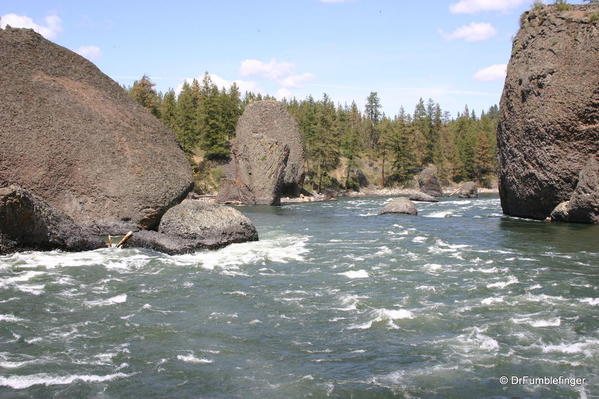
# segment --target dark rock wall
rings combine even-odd
[[[185,156],[176,143],[174,133],[129,97],[121,87],[83,57],[49,41],[30,30],[8,28],[0,32],[0,186],[16,184],[36,194],[74,219],[77,223],[98,225],[98,231],[113,232],[130,228],[156,228],[162,214],[171,206],[183,199],[192,186],[191,170]]]
[[[599,11],[599,4],[572,6],[570,10],[559,12],[554,5],[532,10],[522,16],[522,26],[514,40],[511,60],[508,65],[507,76],[501,101],[501,116],[498,128],[499,187],[503,212],[515,216],[543,219],[560,203],[569,199],[577,184],[579,174],[588,158],[598,156],[599,142],[599,21],[591,19],[592,14]]]

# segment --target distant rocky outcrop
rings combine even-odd
[[[199,249],[210,249],[219,248],[234,243],[258,240],[258,234],[252,222],[240,212],[231,207],[208,204],[194,200],[185,200],[180,204],[168,210],[163,217],[157,231],[143,231],[135,233],[128,244],[134,247],[144,247],[171,254],[178,254],[192,252]]]
[[[0,254],[5,254],[21,250],[49,250],[60,249],[70,251],[76,251],[89,250],[104,247],[104,242],[89,230],[76,224],[73,219],[62,212],[52,207],[41,198],[19,187],[13,185],[0,189]]]
[[[428,194],[421,192],[417,192],[410,195],[409,198],[411,201],[430,202],[439,202],[438,198]]]
[[[586,223],[599,224],[599,162],[593,158],[591,158],[580,173],[577,185],[569,200],[561,203],[551,212],[551,219],[557,221]]]
[[[557,205],[567,201],[575,201],[565,207],[569,216],[559,220],[594,221],[592,213],[583,215],[579,212],[591,212],[592,206],[578,205],[585,201],[574,192],[584,179],[578,177],[589,158],[597,159],[599,151],[599,34],[599,3],[584,5],[570,5],[566,11],[559,11],[558,6],[537,7],[522,15],[520,30],[514,40],[501,102],[501,115],[498,128],[499,188],[503,212],[510,215],[544,220]]]
[[[441,186],[439,182],[437,172],[437,168],[433,166],[429,166],[420,172],[418,176],[418,182],[420,190],[424,193],[430,195],[434,197],[443,197],[443,192]]]
[[[379,215],[391,213],[400,214],[417,215],[417,209],[414,203],[407,198],[403,197],[398,198],[394,199],[388,203],[379,211]]]
[[[71,217],[78,224],[95,226],[97,233],[117,233],[136,228],[155,228],[166,210],[182,200],[192,187],[191,169],[183,153],[176,143],[174,134],[152,115],[128,96],[124,90],[89,61],[75,53],[51,42],[31,30],[8,28],[0,32],[0,187],[15,184],[39,196],[51,206]]]
[[[225,179],[217,196],[217,203],[233,203],[279,205],[281,196],[299,196],[304,177],[304,158],[302,137],[296,122],[281,103],[270,100],[253,102],[247,106],[236,127],[236,135],[232,148],[232,159],[226,169]]]
[[[464,183],[460,186],[458,196],[461,198],[478,198],[478,191],[476,183],[472,182],[473,181],[469,181]]]

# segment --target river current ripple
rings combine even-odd
[[[329,202],[287,205],[282,207],[239,207],[256,225],[262,240],[188,255],[170,256],[138,249],[105,249],[81,253],[29,252],[0,257],[0,397],[5,398],[457,398],[599,398],[599,227],[545,223],[502,216],[497,196],[483,196],[478,199],[447,199],[435,204],[418,203],[419,217],[375,214],[391,198],[355,198]],[[583,385],[511,384],[512,376],[585,378]],[[501,375],[511,379],[501,385]]]

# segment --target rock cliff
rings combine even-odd
[[[514,40],[512,54],[507,70],[507,75],[501,101],[501,116],[498,128],[499,185],[503,212],[509,215],[540,219],[546,218],[558,204],[569,200],[577,185],[581,171],[589,159],[599,157],[599,4],[568,6],[562,11],[556,6],[537,7],[522,15],[521,28]],[[584,220],[577,214],[576,220]]]
[[[66,214],[79,224],[93,226],[98,233],[116,233],[138,228],[155,228],[166,210],[183,199],[192,186],[191,170],[171,131],[128,96],[124,90],[89,61],[75,53],[51,42],[31,30],[8,28],[0,32],[0,187],[15,184],[41,197],[51,206]]]
[[[236,135],[232,150],[232,159],[226,170],[225,179],[217,197],[217,202],[230,203],[279,205],[281,196],[296,196],[300,194],[304,176],[304,164],[303,141],[296,122],[281,103],[269,100],[253,102],[247,106],[236,127]]]

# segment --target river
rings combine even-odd
[[[135,249],[105,249],[82,253],[29,252],[0,257],[0,398],[389,398],[590,398],[599,396],[599,226],[545,223],[502,216],[498,196],[489,195],[476,199],[445,199],[439,203],[417,203],[419,216],[377,215],[377,210],[390,198],[351,198],[330,202],[295,204],[278,207],[239,207],[259,229],[260,241],[233,245],[220,250],[173,256]],[[516,377],[562,377],[562,381],[530,384]]]

